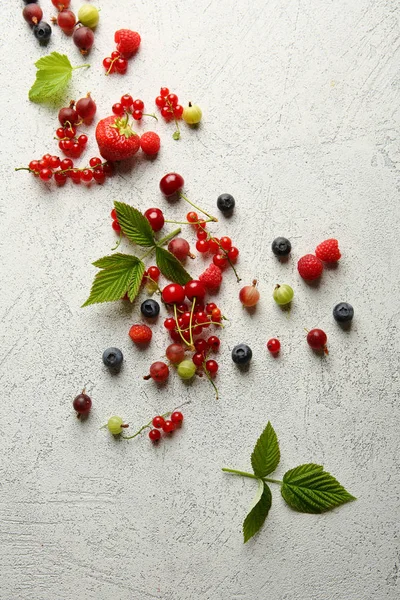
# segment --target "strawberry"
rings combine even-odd
[[[140,136],[132,130],[128,122],[128,115],[121,117],[117,117],[113,115],[99,121],[96,128],[96,140],[98,144],[100,153],[103,158],[109,161],[118,161],[130,158],[137,153],[140,147]]]
[[[141,42],[141,36],[136,32],[132,31],[128,29],[122,29],[115,32],[114,39],[117,44],[117,50],[127,58],[130,58],[138,49]]]

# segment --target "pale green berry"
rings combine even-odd
[[[287,284],[283,284],[281,285],[276,285],[276,286],[273,292],[273,297],[275,301],[278,305],[285,305],[291,302],[294,296],[294,292],[292,288]]]
[[[184,121],[190,125],[198,124],[201,120],[202,116],[202,112],[199,106],[197,105],[192,105],[189,101],[189,105],[183,110],[182,117]]]
[[[79,8],[78,15],[78,21],[81,22],[85,26],[94,29],[97,25],[99,21],[99,10],[95,7],[90,4],[84,4]]]
[[[113,435],[117,435],[121,433],[122,430],[123,420],[121,417],[117,416],[111,416],[108,421],[107,426],[109,430]]]
[[[195,374],[196,370],[196,367],[194,363],[190,360],[183,360],[178,366],[177,371],[179,376],[184,380],[188,380],[192,378]]]

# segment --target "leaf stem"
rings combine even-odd
[[[210,222],[214,222],[214,219],[206,219],[206,220],[191,222],[185,221],[181,221],[165,220],[165,223],[179,224],[188,225],[199,225],[205,222],[205,223]]]
[[[190,315],[189,327],[190,339],[190,345],[193,346],[193,336],[192,325],[193,317],[196,301],[196,297],[193,298],[193,300]]]
[[[159,240],[157,241],[156,246],[160,246],[164,245],[170,240],[181,232],[181,228],[179,227],[172,232],[168,234]]]
[[[89,64],[85,64],[81,65],[72,67],[72,70],[74,70],[86,67],[90,68],[91,65]]]
[[[250,473],[232,469],[226,468],[222,468],[222,471],[225,472],[250,478],[265,481],[263,482],[275,483],[281,485],[283,484],[283,482],[279,480],[273,479],[266,477],[259,477],[255,475]]]
[[[179,196],[182,198],[192,206],[201,212],[208,217],[211,221],[218,222],[218,219],[205,211],[188,199],[182,192],[178,192]]]

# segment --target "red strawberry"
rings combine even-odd
[[[341,258],[341,254],[338,245],[338,241],[333,238],[324,241],[318,245],[315,251],[316,256],[321,260],[325,262],[336,262]]]
[[[96,128],[96,140],[98,144],[100,153],[103,158],[109,161],[118,161],[130,158],[137,153],[140,147],[140,136],[133,131],[128,123],[128,115],[121,117],[116,117],[115,115],[106,118],[99,121]]]
[[[206,270],[204,273],[199,276],[199,280],[203,283],[204,287],[209,291],[216,291],[220,287],[222,280],[222,272],[220,268],[212,263]]]
[[[141,42],[141,36],[136,32],[132,31],[128,29],[122,29],[115,32],[114,39],[117,44],[117,50],[127,58],[130,58],[138,49]]]

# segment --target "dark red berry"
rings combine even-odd
[[[153,428],[154,427],[159,429],[162,428],[165,422],[165,419],[161,416],[155,416],[152,421]]]
[[[150,440],[154,442],[159,440],[161,438],[161,434],[159,430],[157,429],[151,429],[148,435],[150,439]]]
[[[182,413],[179,411],[174,411],[171,415],[171,421],[175,424],[181,424],[184,418]]]
[[[154,232],[160,231],[164,225],[165,221],[162,211],[158,208],[150,208],[145,211],[144,215],[149,222]]]
[[[281,345],[279,340],[275,338],[271,338],[267,343],[267,348],[271,354],[275,354],[279,352]]]

